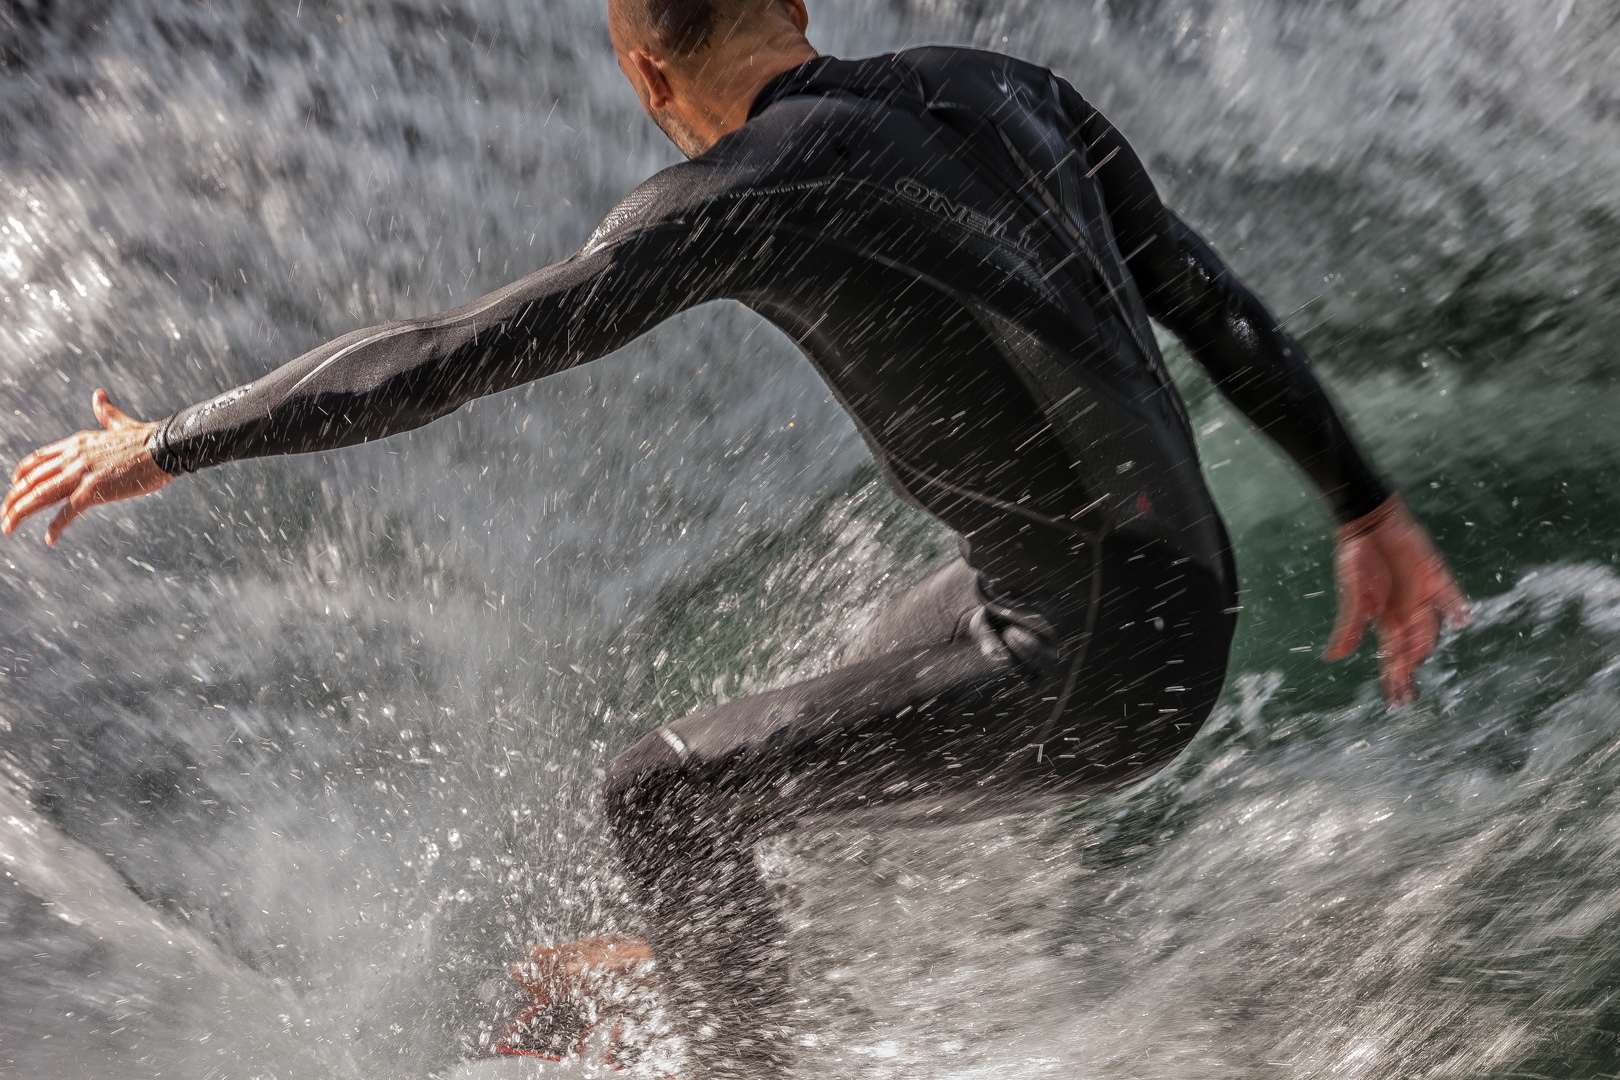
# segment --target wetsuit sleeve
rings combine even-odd
[[[1087,156],[1095,165],[1117,241],[1151,317],[1177,335],[1227,398],[1290,456],[1322,491],[1341,524],[1376,509],[1391,492],[1355,443],[1328,392],[1311,370],[1303,350],[1282,328],[1279,321],[1200,236],[1164,205],[1140,160],[1117,129],[1064,82],[1064,104]]]
[[[615,244],[557,263],[466,305],[437,315],[357,331],[329,342],[253,382],[178,412],[160,425],[150,444],[157,465],[173,475],[237,459],[332,449],[376,439],[427,424],[471,401],[599,357],[629,342],[665,318],[709,298],[717,283],[679,257],[681,231],[663,226],[639,231]]]

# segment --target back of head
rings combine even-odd
[[[709,47],[734,35],[751,20],[770,11],[777,0],[615,0],[615,6],[642,43],[670,59],[688,60],[706,51]]]
[[[690,158],[704,153],[716,140],[747,122],[749,108],[762,87],[772,78],[818,55],[804,35],[809,19],[804,0],[609,0],[609,27],[620,68],[630,80],[649,115]]]

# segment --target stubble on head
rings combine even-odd
[[[608,0],[609,27],[620,68],[632,84],[649,116],[689,159],[705,153],[717,139],[746,122],[747,108],[763,84],[778,73],[817,55],[803,35],[809,19],[802,0]]]
[[[687,95],[704,80],[702,57],[709,52],[723,23],[731,30],[752,8],[764,5],[769,0],[608,0],[609,29],[621,69],[633,85],[648,115],[688,158],[698,157],[710,145],[675,107],[653,108],[646,81],[639,76],[629,58],[632,51],[651,55],[669,65],[670,75],[680,80]]]

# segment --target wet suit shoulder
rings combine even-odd
[[[1179,335],[1224,393],[1308,473],[1344,521],[1370,510],[1388,496],[1298,349],[1262,304],[1161,200],[1131,147],[1073,88],[1044,69],[993,53],[930,47],[856,62],[821,57],[781,75],[761,92],[747,123],[700,157],[658,173],[613,210],[576,254],[459,309],[348,334],[249,384],[175,414],[153,436],[157,464],[174,474],[244,457],[339,448],[423,425],[467,402],[606,355],[677,312],[721,296],[746,302],[796,340],[851,414],[889,480],[907,497],[985,547],[1063,549],[1068,534],[1124,529],[1164,538],[1202,560],[1219,561],[1225,540],[1199,474],[1193,437],[1146,320],[1151,317]]]

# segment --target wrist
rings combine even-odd
[[[184,467],[174,460],[174,455],[169,452],[167,435],[173,416],[152,425],[145,441],[145,448],[156,466],[171,478],[185,471]]]
[[[1401,495],[1397,492],[1390,495],[1386,500],[1373,510],[1363,515],[1335,528],[1333,533],[1335,540],[1341,543],[1372,533],[1389,521],[1406,514],[1406,508]]]

